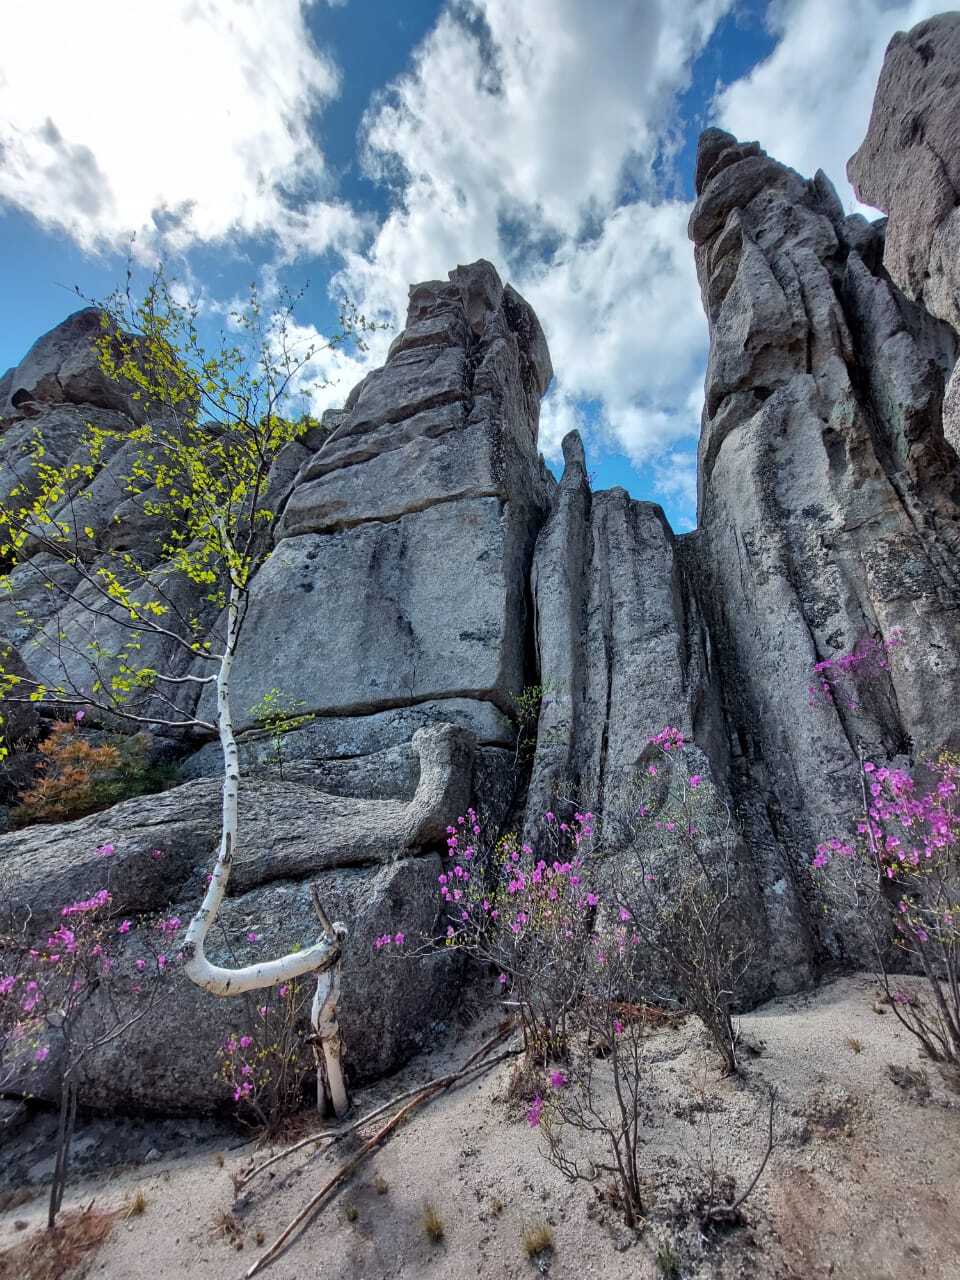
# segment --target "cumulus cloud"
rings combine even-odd
[[[324,160],[311,132],[311,119],[339,90],[339,70],[311,41],[300,0],[249,0],[241,6],[228,0],[99,0],[94,7],[35,0],[6,8],[0,58],[0,199],[29,213],[47,227],[66,232],[88,251],[123,245],[134,231],[142,241],[175,250],[233,235],[273,234],[293,253],[299,244],[314,254],[355,241],[362,227],[352,211],[333,197]]]
[[[699,429],[690,391],[702,378],[707,336],[686,229],[689,206],[658,197],[655,167],[673,128],[676,95],[688,82],[691,64],[731,0],[681,4],[635,0],[600,7],[585,0],[530,0],[522,8],[505,0],[460,0],[450,6],[414,54],[411,69],[377,99],[365,117],[365,164],[370,175],[392,185],[395,204],[367,251],[350,253],[336,283],[367,311],[401,325],[409,282],[442,277],[455,264],[486,256],[528,297],[546,328],[557,379],[543,406],[541,446],[553,461],[566,430],[591,424],[601,440],[641,464]]]
[[[715,101],[716,122],[742,139],[759,138],[764,150],[809,177],[820,167],[831,177],[848,211],[861,210],[846,179],[846,162],[864,138],[886,46],[893,34],[943,10],[942,0],[779,0],[769,10],[768,21],[779,40],[772,54],[742,79],[720,90]]]

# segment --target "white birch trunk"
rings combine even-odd
[[[217,679],[218,725],[225,770],[222,797],[222,826],[219,850],[210,882],[202,904],[190,923],[181,948],[186,976],[201,988],[217,996],[227,996],[271,987],[338,962],[341,938],[347,934],[343,925],[333,926],[333,936],[326,936],[312,946],[276,959],[232,969],[214,965],[205,956],[205,939],[223,900],[231,872],[238,831],[239,758],[232,722],[229,697],[230,677],[237,644],[240,616],[240,591],[231,583],[227,614],[226,646]]]
[[[335,1116],[340,1119],[350,1110],[342,1066],[342,1045],[337,1018],[337,1008],[340,990],[340,966],[336,965],[319,974],[311,1011],[311,1018],[315,1037],[319,1040],[322,1050],[330,1099]],[[324,1073],[318,1058],[317,1069],[317,1109],[322,1112],[324,1108]]]

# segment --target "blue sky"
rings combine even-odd
[[[580,426],[596,486],[623,485],[635,496],[661,502],[676,530],[691,529],[695,516],[695,457],[707,336],[686,235],[697,134],[709,123],[729,128],[807,175],[823,166],[849,210],[858,208],[843,169],[865,132],[875,82],[889,37],[942,7],[913,0],[523,0],[163,0],[99,0],[94,7],[36,0],[5,13],[0,58],[0,264],[5,291],[0,321],[0,371],[17,362],[31,342],[79,305],[67,290],[103,297],[120,281],[132,232],[144,263],[159,254],[200,298],[212,323],[250,283],[310,285],[299,315],[305,340],[331,331],[343,292],[385,326],[366,359],[378,364],[403,317],[407,285],[485,255],[533,302],[547,333],[557,374],[543,409],[541,448],[555,466],[564,431]],[[314,374],[337,379],[315,406],[340,403],[367,365],[342,352],[319,358]]]

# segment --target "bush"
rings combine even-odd
[[[679,729],[668,726],[649,740],[660,758],[650,761],[638,780],[629,805],[631,833],[630,851],[618,859],[612,871],[612,892],[622,921],[628,922],[646,970],[655,970],[670,992],[702,1020],[727,1073],[737,1072],[737,1037],[732,1017],[757,946],[740,892],[735,839],[728,811],[712,785],[683,766],[684,739]],[[649,972],[644,982],[648,991],[654,990]]]
[[[306,1042],[309,1034],[309,1007],[315,983],[304,977],[255,994],[251,1001],[253,1016],[245,1030],[232,1032],[218,1051],[220,1077],[228,1087],[241,1119],[251,1120],[271,1133],[277,1132],[303,1105],[305,1079],[313,1064]]]
[[[95,745],[81,734],[79,720],[54,722],[48,735],[39,745],[41,760],[37,768],[41,776],[19,796],[20,803],[10,811],[11,827],[68,821],[109,807],[126,799],[167,789],[178,781],[173,764],[152,764],[148,761],[153,739],[146,731],[132,735],[112,734],[100,745]]]
[[[492,842],[486,836],[474,809],[448,827],[448,863],[439,877],[440,894],[449,921],[439,946],[461,949],[482,965],[495,966],[505,1001],[517,1009],[529,1058],[547,1062],[565,1051],[568,1015],[581,1000],[591,922],[598,900],[590,885],[591,870],[585,847],[592,834],[592,814],[577,814],[570,823],[558,822],[553,814],[547,814],[547,839],[552,846],[547,861],[511,834]],[[403,947],[407,939],[405,933],[375,939],[375,949]],[[430,951],[437,944],[427,939],[425,946]]]
[[[918,782],[902,769],[890,769],[861,758],[861,784],[864,812],[853,838],[830,838],[819,845],[811,867],[818,880],[830,915],[844,927],[864,927],[870,938],[890,1005],[899,1022],[913,1035],[929,1059],[938,1064],[946,1083],[960,1088],[960,790],[960,760],[944,755],[924,767]],[[898,956],[904,969],[924,974],[925,994],[892,982],[891,967]]]

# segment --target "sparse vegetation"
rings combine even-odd
[[[552,1252],[554,1248],[554,1235],[551,1226],[543,1219],[526,1226],[522,1235],[522,1245],[524,1253],[532,1260],[547,1252]]]
[[[52,1230],[35,1231],[9,1248],[0,1252],[0,1280],[61,1280],[90,1258],[109,1236],[117,1216],[117,1211],[98,1209],[91,1204],[87,1209],[66,1211]]]
[[[421,1224],[425,1234],[431,1242],[436,1245],[442,1242],[445,1236],[445,1228],[441,1217],[433,1202],[428,1202],[424,1207],[421,1217]]]
[[[670,1240],[664,1240],[658,1246],[655,1258],[655,1264],[660,1275],[666,1280],[678,1280],[681,1275],[681,1257]]]
[[[126,1218],[140,1216],[145,1212],[148,1201],[145,1193],[142,1188],[138,1188],[128,1202],[124,1215]]]

